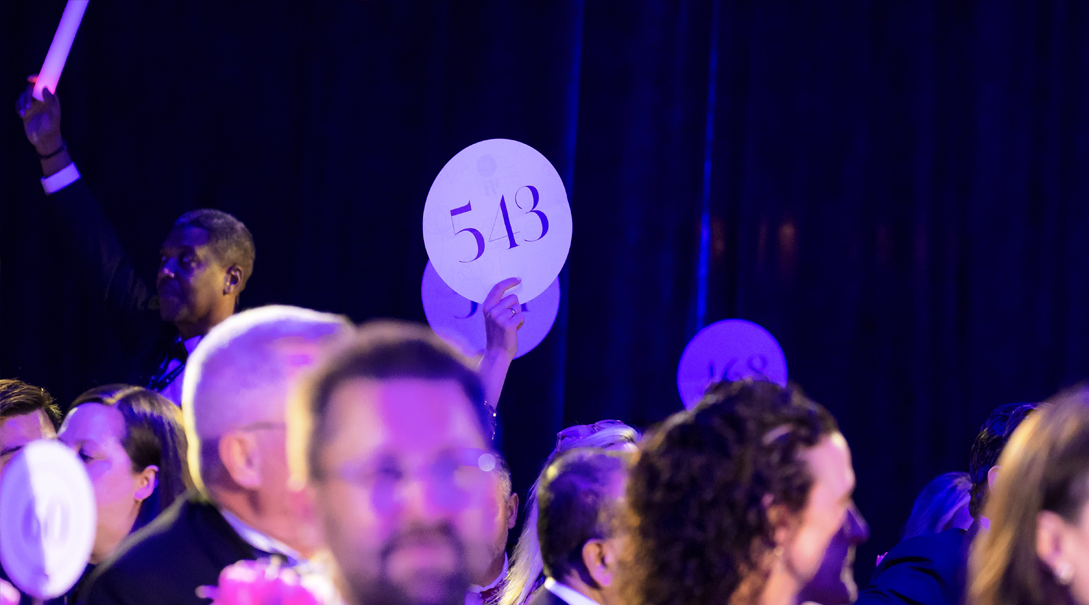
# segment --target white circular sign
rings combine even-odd
[[[425,267],[421,285],[421,297],[426,318],[434,332],[470,357],[483,353],[486,347],[486,337],[482,304],[469,300],[455,292],[439,276],[429,261]],[[560,287],[558,277],[542,294],[531,301],[520,305],[526,322],[517,332],[518,346],[515,358],[523,356],[541,343],[550,331],[557,316],[560,300]]]
[[[55,441],[40,440],[27,444],[5,467],[0,485],[0,562],[14,584],[24,592],[40,599],[52,599],[65,594],[79,580],[89,560],[96,530],[96,507],[93,490],[83,464],[69,448]]]
[[[766,330],[757,324],[741,319],[727,319],[708,325],[693,337],[684,350],[678,367],[677,382],[680,396],[686,408],[691,409],[699,402],[710,384],[723,380],[733,381],[748,378],[766,380],[786,387],[788,377],[785,355],[774,337]]]
[[[474,302],[481,303],[492,286],[507,278],[516,277],[523,281],[508,293],[517,294],[522,302],[532,301],[554,282],[568,257],[572,234],[572,217],[565,188],[557,171],[544,156],[528,145],[508,139],[492,139],[476,143],[460,151],[440,171],[429,192],[423,212],[423,238],[428,255],[438,274],[457,293]]]

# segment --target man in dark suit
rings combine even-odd
[[[938,533],[913,537],[902,541],[887,553],[879,564],[869,585],[860,595],[855,605],[899,604],[926,605],[956,605],[964,602],[968,556],[972,541],[979,531],[985,531],[989,523],[982,513],[989,491],[1000,471],[997,463],[1003,449],[1016,428],[1036,408],[1036,404],[1006,404],[995,409],[986,420],[973,444],[970,457],[970,472],[972,480],[970,511],[975,521],[968,530],[955,528]]]
[[[61,240],[70,248],[70,258],[81,267],[77,273],[87,276],[90,299],[103,301],[103,311],[124,349],[132,356],[130,367],[105,381],[122,381],[152,388],[179,404],[187,356],[208,331],[236,311],[238,298],[253,271],[255,252],[252,236],[245,226],[231,215],[217,210],[198,210],[184,214],[175,223],[162,245],[154,293],[136,274],[109,221],[83,181],[69,156],[61,134],[59,100],[46,90],[42,101],[33,98],[31,86],[17,101],[17,111],[23,121],[25,133],[39,155],[44,176],[42,183],[50,212],[61,229]]]
[[[539,517],[537,528],[546,582],[530,599],[529,605],[614,605],[620,602],[619,589],[617,580],[619,551],[614,529],[619,504],[624,494],[627,453],[586,448],[572,450],[562,455],[548,467],[538,488]]]
[[[318,353],[331,340],[350,331],[350,324],[342,317],[293,307],[269,306],[238,313],[212,329],[193,354],[183,393],[185,423],[191,473],[198,490],[179,502],[138,533],[93,572],[79,600],[88,605],[207,605],[197,592],[202,586],[216,586],[221,569],[240,560],[274,556],[293,566],[315,552],[320,541],[315,518],[306,514],[298,492],[289,490],[285,435],[285,407],[298,373],[316,363]]]

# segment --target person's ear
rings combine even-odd
[[[154,465],[149,465],[136,475],[134,498],[137,502],[141,502],[151,496],[157,485],[157,474],[159,470],[158,466]]]
[[[583,562],[590,575],[599,587],[607,587],[611,585],[614,578],[614,566],[610,565],[615,557],[604,539],[592,539],[583,544],[582,553]]]
[[[236,266],[231,266],[225,271],[224,280],[223,294],[228,295],[237,292],[241,285],[242,275],[242,271],[240,267]]]
[[[237,484],[246,489],[254,490],[261,486],[260,458],[260,452],[253,434],[240,432],[229,432],[219,439],[218,448],[221,461],[228,474]]]
[[[792,536],[794,529],[794,517],[784,505],[780,504],[773,504],[771,495],[769,494],[764,496],[763,501],[768,521],[773,531],[773,538],[777,549],[786,547]]]
[[[517,522],[518,517],[519,495],[513,491],[507,501],[507,527],[509,531],[514,528]]]
[[[1073,568],[1064,552],[1066,523],[1060,515],[1051,511],[1042,511],[1037,514],[1036,531],[1036,549],[1038,557],[1052,572],[1060,583],[1069,583]]]
[[[1000,468],[998,465],[994,465],[988,470],[987,477],[987,484],[988,490],[992,495],[996,488],[1000,472]]]

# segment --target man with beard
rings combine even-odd
[[[492,426],[480,379],[455,352],[424,327],[383,321],[363,326],[352,340],[321,363],[293,403],[288,424],[288,446],[294,481],[305,481],[307,494],[317,511],[326,544],[335,562],[334,581],[345,602],[355,605],[462,605],[471,580],[491,564],[497,522],[494,503],[500,480],[491,444]]]
[[[162,244],[154,295],[144,281],[139,278],[107,218],[85,184],[69,156],[61,134],[59,100],[46,90],[42,101],[32,98],[32,85],[20,97],[16,105],[27,136],[39,155],[44,176],[42,183],[51,211],[75,262],[80,265],[78,273],[85,274],[92,299],[103,301],[103,310],[123,347],[133,360],[127,374],[107,379],[145,386],[180,404],[184,372],[188,356],[210,329],[234,313],[238,299],[252,273],[255,254],[254,240],[246,227],[234,217],[222,211],[206,209],[186,213],[178,219]]]
[[[502,592],[505,587],[509,570],[509,561],[506,551],[509,533],[516,523],[519,500],[519,496],[512,488],[512,481],[509,467],[504,458],[496,452],[496,472],[499,478],[498,490],[494,499],[492,514],[496,517],[495,530],[492,541],[491,562],[487,569],[471,578],[472,582],[466,595],[465,605],[498,605]]]

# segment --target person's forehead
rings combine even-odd
[[[808,463],[814,479],[815,487],[826,489],[838,494],[846,494],[855,488],[855,477],[851,461],[850,449],[842,433],[836,432],[825,436],[814,446],[806,450],[803,455]]]
[[[197,249],[208,244],[210,240],[210,235],[205,229],[190,225],[179,226],[174,227],[163,241],[162,248],[167,249],[188,248]]]
[[[48,430],[51,426],[43,410],[35,410],[34,412],[0,419],[0,448],[4,447],[15,440],[20,439],[25,441],[50,436]]]
[[[124,424],[124,418],[118,410],[112,407],[96,403],[87,403],[74,408],[68,413],[62,426],[59,436],[62,440],[105,439],[111,437],[119,437],[123,434]]]
[[[398,378],[386,380],[355,378],[336,386],[330,398],[327,426],[332,446],[339,444],[359,455],[381,451],[397,452],[401,454],[425,456],[436,451],[451,447],[481,447],[485,445],[473,413],[472,404],[456,380],[434,380],[418,378]]]

